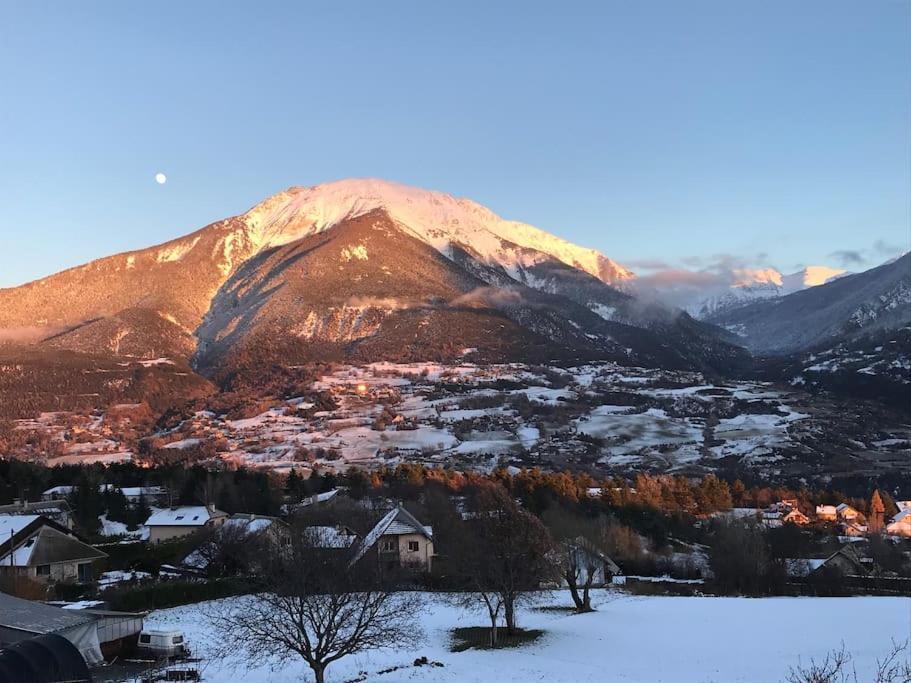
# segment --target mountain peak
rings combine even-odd
[[[263,201],[241,216],[246,228],[247,237],[257,249],[279,246],[329,229],[343,221],[377,209],[384,209],[392,219],[444,254],[454,246],[468,247],[486,261],[507,267],[526,265],[514,247],[535,250],[588,273],[609,284],[616,284],[632,277],[632,273],[596,250],[578,246],[525,223],[506,220],[476,202],[444,193],[373,178],[352,178],[311,186],[293,186]]]

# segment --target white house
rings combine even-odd
[[[821,521],[829,521],[834,522],[837,518],[837,510],[836,506],[830,505],[817,505],[815,513],[817,518]]]
[[[227,514],[210,506],[184,506],[157,510],[144,522],[149,531],[149,543],[156,543],[190,535],[207,527],[221,526],[227,518]]]
[[[417,519],[400,506],[387,513],[364,538],[357,547],[351,563],[356,563],[373,548],[377,548],[380,566],[386,569],[403,568],[417,569],[430,572],[434,550],[432,528],[421,524]]]
[[[906,508],[897,514],[886,527],[886,533],[892,535],[906,537],[911,537],[911,508]]]

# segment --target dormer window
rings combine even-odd
[[[182,515],[178,515],[177,517],[176,515],[176,520],[179,521],[184,519],[184,516]]]

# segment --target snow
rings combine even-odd
[[[375,179],[348,179],[310,187],[295,187],[270,197],[243,215],[244,229],[237,239],[251,244],[257,250],[283,245],[304,237],[328,230],[342,221],[365,214],[376,209],[384,209],[395,222],[448,257],[454,244],[467,246],[487,262],[501,265],[517,279],[533,286],[540,284],[525,276],[525,269],[548,255],[610,283],[619,282],[633,277],[631,272],[611,261],[595,250],[577,246],[532,226],[503,219],[477,203],[446,194]],[[367,258],[366,249],[362,257],[350,250],[342,253],[342,259]],[[225,258],[231,260],[226,241]]]
[[[185,507],[168,508],[157,510],[151,515],[145,523],[145,526],[202,526],[210,519],[210,511],[204,506],[183,506]]]
[[[141,571],[112,570],[101,574],[98,581],[99,588],[105,588],[120,583],[132,581],[139,581],[146,580],[151,578],[151,574]]]
[[[455,627],[484,625],[481,611],[468,611],[449,605],[438,596],[430,596],[421,618],[423,640],[416,648],[376,650],[345,658],[331,665],[326,679],[331,683],[352,680],[363,671],[369,680],[397,683],[425,681],[463,683],[520,683],[536,681],[595,683],[607,680],[629,683],[766,683],[785,680],[790,668],[822,657],[845,642],[860,680],[871,680],[876,658],[882,658],[891,647],[891,641],[904,642],[908,635],[908,599],[887,597],[807,598],[634,597],[618,591],[594,591],[595,613],[580,615],[524,609],[518,614],[521,627],[544,629],[543,638],[525,647],[493,651],[469,650],[458,653],[449,652],[449,630]],[[247,671],[240,652],[236,658],[206,660],[205,679],[229,683],[289,683],[313,679],[304,663],[293,660],[272,670],[267,663]],[[147,627],[183,630],[191,647],[204,657],[215,646],[215,636],[205,616],[206,606],[191,605],[152,613],[146,620]],[[444,667],[412,667],[414,659],[422,656],[443,663]],[[543,604],[570,605],[568,594],[556,593]],[[851,623],[877,625],[845,632],[843,626],[849,614]],[[405,667],[382,675],[377,672],[395,666]]]
[[[201,439],[195,438],[189,438],[169,443],[162,447],[166,449],[177,449],[181,450],[199,445]]]

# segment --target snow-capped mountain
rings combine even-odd
[[[703,299],[686,308],[692,315],[700,319],[709,319],[713,317],[761,300],[784,296],[812,287],[824,284],[847,274],[847,270],[821,266],[808,266],[797,272],[785,275],[773,268],[753,269],[739,269],[733,271],[734,282],[724,290]]]
[[[294,187],[273,196],[253,208],[241,217],[245,226],[244,235],[258,250],[281,245],[327,230],[348,219],[381,209],[420,239],[448,256],[455,245],[469,249],[485,263],[502,266],[512,275],[539,261],[541,253],[592,275],[609,284],[616,284],[633,277],[631,272],[595,250],[577,246],[533,226],[501,218],[488,209],[470,200],[377,179],[350,179],[309,187]]]
[[[229,360],[290,362],[326,359],[455,358],[466,348],[477,349],[477,359],[607,358],[654,366],[723,368],[743,358],[743,350],[721,339],[718,330],[658,304],[645,305],[611,285],[630,279],[631,273],[595,250],[582,248],[526,224],[504,220],[472,201],[378,180],[349,180],[280,192],[245,212],[159,246],[104,258],[16,288],[0,290],[0,327],[50,349],[129,356],[193,358],[200,368],[214,371]]]
[[[722,310],[707,316],[707,320],[724,327],[739,336],[747,348],[761,354],[784,354],[859,337],[879,330],[900,328],[911,322],[911,254],[906,254],[898,259],[861,273],[845,275],[791,294],[760,300],[738,308]]]

